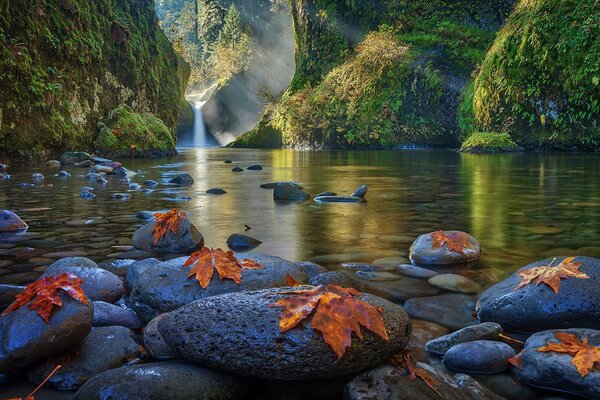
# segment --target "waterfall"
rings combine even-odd
[[[179,138],[178,144],[182,147],[211,147],[218,146],[217,142],[207,130],[204,121],[202,113],[202,109],[206,101],[193,101],[189,100],[193,113],[192,133],[186,134]]]

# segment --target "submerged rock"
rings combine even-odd
[[[286,201],[302,201],[306,200],[310,198],[310,194],[301,188],[301,186],[292,182],[283,182],[276,185],[274,189],[273,196],[275,200]]]
[[[232,172],[242,172],[245,170],[242,168],[238,167],[234,167],[232,170]]]
[[[359,281],[344,273],[340,271],[329,271],[317,275],[313,277],[309,280],[309,284],[313,286],[326,285],[330,284],[337,285],[343,287],[350,288],[354,288],[358,290],[363,290],[363,286]]]
[[[478,323],[474,316],[475,308],[475,301],[470,296],[459,294],[446,294],[441,296],[415,298],[407,300],[405,304],[405,310],[411,317],[437,323],[452,329],[459,329]]]
[[[239,234],[233,234],[228,237],[227,242],[228,247],[235,251],[246,251],[258,247],[263,242],[247,235]]]
[[[367,201],[363,198],[354,196],[329,196],[325,195],[327,196],[321,196],[313,198],[315,202],[330,203],[361,203]]]
[[[479,292],[482,288],[480,284],[470,279],[460,275],[454,274],[439,274],[432,277],[428,280],[428,283],[435,287],[446,290],[451,291],[468,294],[474,294]]]
[[[282,297],[281,292],[294,289],[277,288],[251,292],[232,293],[213,297],[191,303],[172,312],[159,323],[159,330],[166,342],[176,347],[183,356],[191,361],[225,371],[259,378],[279,380],[293,380],[341,376],[380,364],[407,346],[411,331],[409,319],[401,307],[373,295],[364,295],[363,299],[369,303],[383,309],[382,314],[389,337],[387,342],[363,327],[364,342],[353,336],[352,345],[340,360],[325,342],[322,335],[305,323],[285,333],[279,332],[279,315],[281,308],[269,306]]]
[[[18,215],[11,211],[7,210],[0,210],[0,232],[11,232],[24,230],[28,228],[28,226]]]
[[[429,269],[424,268],[409,264],[402,264],[395,267],[395,270],[400,273],[407,276],[422,279],[428,279],[438,274],[438,273]]]
[[[445,354],[443,360],[443,365],[452,370],[460,372],[478,374],[493,374],[505,371],[509,368],[508,359],[514,357],[516,354],[515,350],[507,344],[502,342],[486,340],[477,340],[458,344],[450,348]]]
[[[191,185],[195,182],[193,178],[190,174],[186,173],[182,173],[177,175],[168,182],[171,183],[179,185]]]
[[[432,235],[434,232],[421,235],[415,240],[410,249],[410,260],[418,264],[433,265],[439,265],[471,262],[477,260],[480,256],[480,246],[477,240],[469,234],[458,231],[443,231],[447,235],[466,235],[468,246],[464,247],[463,252],[451,251],[446,244],[440,247],[434,249]]]
[[[228,193],[224,190],[220,188],[213,188],[206,191],[207,194],[220,195]]]
[[[436,354],[443,355],[452,347],[458,344],[478,340],[497,340],[503,331],[502,327],[498,324],[491,322],[487,322],[466,327],[444,336],[429,341],[425,346],[425,351]]]
[[[263,170],[263,167],[259,164],[254,164],[256,165],[252,165],[248,167],[247,166],[247,170]]]
[[[160,253],[190,253],[196,250],[201,249],[204,245],[204,237],[190,221],[186,216],[180,223],[178,233],[176,234],[169,230],[162,238],[155,243],[153,232],[156,221],[154,220],[144,225],[135,231],[132,239],[133,245],[138,249]]]

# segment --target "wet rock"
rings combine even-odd
[[[539,352],[539,348],[551,342],[558,342],[555,336],[555,332],[563,332],[576,335],[580,341],[587,339],[592,346],[600,346],[600,331],[589,329],[569,329],[565,330],[550,330],[534,334],[528,338],[521,354],[522,369],[512,367],[512,374],[521,382],[533,386],[572,394],[592,399],[600,399],[600,373],[597,368],[591,370],[588,375],[582,377],[572,362],[573,356],[565,353],[549,352]]]
[[[391,271],[397,266],[407,262],[407,258],[399,256],[394,256],[392,257],[385,257],[376,259],[372,261],[372,265],[373,264],[380,266],[387,266],[394,267],[394,268],[389,270]]]
[[[144,225],[135,231],[132,240],[133,244],[137,249],[159,253],[190,253],[196,250],[201,249],[204,245],[204,237],[190,221],[186,216],[180,223],[178,233],[176,234],[169,230],[156,244],[153,235],[153,231],[156,221],[152,221]]]
[[[4,309],[5,307],[9,305],[15,300],[15,296],[26,288],[23,286],[10,285],[4,284],[0,284],[0,310]]]
[[[384,282],[402,279],[402,277],[393,273],[385,271],[356,271],[356,275],[361,278],[373,282]]]
[[[505,400],[505,399],[484,386],[472,377],[468,375],[459,373],[454,376],[455,381],[467,394],[471,400]]]
[[[141,189],[141,185],[140,185],[136,183],[130,183],[128,186],[129,188],[133,190],[137,190]]]
[[[130,179],[134,177],[137,173],[133,171],[121,166],[122,167],[117,168],[114,170],[114,174],[122,178],[126,178]]]
[[[96,178],[96,182],[102,185],[106,184],[108,181],[105,179],[101,177],[100,176],[97,180]]]
[[[409,264],[402,264],[396,267],[396,271],[404,275],[411,277],[422,279],[428,279],[438,274],[437,272],[424,268]]]
[[[80,196],[83,199],[93,199],[97,196],[96,195],[86,190],[87,191],[81,191]]]
[[[89,160],[93,159],[91,155],[85,152],[67,152],[63,153],[60,160],[61,164],[66,165],[78,163],[88,160]]]
[[[143,220],[149,220],[154,219],[154,213],[147,211],[140,211],[136,213],[136,218]]]
[[[246,251],[258,247],[263,242],[247,235],[239,234],[233,234],[229,236],[226,242],[229,248],[235,251]]]
[[[360,198],[364,198],[368,190],[368,189],[367,185],[361,185],[360,187],[353,192],[351,196],[359,197]]]
[[[168,182],[171,183],[179,185],[191,185],[195,182],[193,178],[190,174],[186,173],[182,173],[177,175]]]
[[[35,184],[31,183],[19,183],[18,186],[20,188],[31,188],[35,187]]]
[[[469,326],[444,336],[429,341],[425,346],[425,351],[436,354],[443,355],[452,347],[458,344],[478,340],[497,340],[503,331],[502,327],[498,324],[490,322]]]
[[[231,164],[232,162],[233,161],[229,159],[225,159],[224,162],[226,164]]]
[[[337,193],[333,192],[326,191],[324,192],[320,192],[319,194],[315,195],[315,198],[319,197],[328,196],[337,196]]]
[[[144,187],[145,186],[154,187],[159,185],[159,183],[153,180],[147,180],[143,182]]]
[[[538,332],[542,330],[580,327],[596,329],[600,328],[600,292],[597,288],[600,281],[600,259],[584,256],[575,258],[574,262],[581,262],[580,271],[588,275],[589,279],[568,278],[560,280],[560,289],[557,294],[548,286],[544,284],[537,285],[530,284],[516,290],[520,280],[518,273],[529,268],[551,265],[558,265],[565,257],[550,258],[532,263],[518,270],[506,279],[486,290],[480,297],[478,313],[480,321],[498,322],[505,330],[528,333]]]
[[[96,263],[86,258],[80,257],[68,257],[59,260],[50,265],[45,271],[44,276],[54,276],[63,273],[72,273],[84,280],[82,287],[87,297],[93,301],[103,301],[113,303],[120,299],[125,293],[125,289],[120,279],[114,274],[106,270],[99,268]]]
[[[50,160],[46,162],[46,166],[52,168],[60,168],[61,166],[61,162],[57,160]]]
[[[115,326],[120,326],[135,330],[141,329],[144,325],[134,312],[112,304],[100,301],[93,302],[94,308],[93,325],[94,327]]]
[[[359,290],[363,290],[363,287],[359,281],[353,278],[347,274],[339,271],[330,271],[315,276],[309,280],[309,284],[313,286],[326,285],[331,284],[343,287],[352,288]]]
[[[110,399],[127,400],[148,400],[169,399],[178,400],[188,399],[217,400],[234,400],[243,398],[245,385],[239,378],[196,366],[184,362],[175,361],[171,362],[162,362],[128,366],[107,371],[96,376],[86,383],[75,395],[75,400],[106,400]]]
[[[469,246],[464,248],[464,254],[459,252],[450,251],[446,245],[435,249],[432,248],[432,232],[420,236],[415,240],[410,249],[410,260],[418,264],[433,265],[439,265],[471,262],[477,260],[480,256],[480,246],[476,239],[470,235],[466,234],[469,242]],[[462,233],[458,231],[443,231],[448,235]]]
[[[301,185],[300,185],[296,182],[269,182],[260,185],[260,188],[265,189],[274,189],[278,184],[283,183],[291,183],[295,184],[302,189],[303,189]]]
[[[394,302],[404,302],[410,299],[424,297],[428,297],[435,296],[441,293],[441,290],[433,287],[423,280],[406,277],[405,278],[398,280],[383,282],[372,282],[364,280],[360,280],[361,283],[365,291],[378,295]]]
[[[411,338],[408,347],[413,360],[425,362],[429,360],[429,354],[424,351],[426,343],[436,338],[448,333],[448,328],[435,323],[416,319],[411,319],[411,323],[413,328]]]
[[[147,269],[138,276],[130,296],[131,306],[142,320],[148,321],[161,313],[170,311],[199,299],[226,293],[287,286],[286,278],[288,274],[300,283],[306,283],[307,279],[302,268],[293,263],[278,257],[251,253],[235,254],[240,259],[249,258],[261,264],[265,269],[248,269],[242,271],[242,282],[240,286],[231,280],[220,280],[216,273],[207,288],[203,289],[195,279],[188,279],[188,272],[191,267],[181,268],[188,257],[183,257],[168,261]]]
[[[92,170],[92,172],[98,173],[113,174],[114,172],[113,168],[109,167],[111,166],[99,165],[95,165]]]
[[[248,167],[247,166],[247,170],[263,170],[263,167],[261,165],[257,164],[253,165],[252,165]]]
[[[57,176],[62,177],[69,177],[72,175],[69,172],[62,170],[58,172]]]
[[[443,360],[444,365],[448,368],[455,371],[467,373],[486,374],[493,374],[505,371],[509,368],[508,359],[516,355],[515,350],[507,344],[502,342],[486,340],[478,340],[458,344],[450,348],[445,354]]]
[[[99,265],[100,268],[110,271],[116,275],[121,277],[125,275],[127,271],[130,266],[137,262],[136,260],[132,259],[119,259],[108,262],[104,262]],[[96,243],[103,247],[106,245],[103,243]]]
[[[91,160],[87,160],[83,161],[76,163],[72,164],[76,167],[83,168],[88,168],[92,166],[93,164]]]
[[[37,181],[43,180],[46,178],[40,173],[33,173],[32,176],[32,180]]]
[[[76,390],[93,377],[102,372],[122,366],[132,359],[138,358],[141,354],[140,349],[135,340],[135,335],[131,330],[121,326],[93,328],[87,337],[75,348],[67,352],[68,358],[61,361],[62,368],[55,373],[48,381],[49,385],[61,390]],[[47,377],[56,365],[53,363],[44,363],[29,371],[28,380],[32,383],[39,384]]]
[[[315,203],[316,202],[325,203],[358,203],[365,202],[365,199],[360,197],[350,196],[320,196],[314,198]]]
[[[152,267],[161,263],[161,261],[157,259],[153,258],[149,258],[144,260],[139,261],[131,265],[127,270],[125,277],[125,285],[128,290],[131,290],[135,284],[139,275],[148,268]]]
[[[460,275],[454,274],[439,274],[432,277],[427,281],[433,286],[442,289],[461,293],[470,294],[474,294],[479,292],[482,288],[480,284],[470,279]]]
[[[99,179],[103,179],[105,175],[92,172],[88,172],[85,176],[85,178],[89,181],[98,181]]]
[[[158,324],[168,313],[164,313],[157,316],[148,323],[144,329],[143,338],[145,348],[152,357],[161,360],[167,360],[181,358],[181,356],[176,348],[173,347],[166,343],[158,330]]]
[[[127,193],[115,193],[110,196],[114,199],[123,200],[127,200],[131,198],[131,194]]]
[[[228,193],[224,190],[220,188],[213,188],[206,191],[207,194],[220,195]]]
[[[295,264],[299,266],[304,270],[306,274],[309,281],[316,276],[323,273],[328,272],[328,270],[324,267],[318,264],[311,262],[299,262]]]
[[[92,327],[93,307],[91,301],[86,305],[72,298],[62,292],[60,295],[62,306],[54,310],[48,324],[35,311],[31,311],[26,307],[22,307],[0,318],[0,372],[15,370],[22,367],[28,366],[68,348],[83,340],[88,334]]]
[[[7,210],[0,210],[0,232],[11,232],[24,230],[28,228],[28,226],[18,215],[11,211]]]
[[[284,201],[302,201],[306,200],[310,198],[310,194],[305,191],[298,185],[294,183],[290,182],[283,182],[275,186],[273,194],[275,200]]]
[[[475,301],[469,296],[461,294],[446,294],[441,296],[415,298],[407,300],[405,304],[405,310],[411,317],[437,323],[455,330],[478,323],[474,316],[475,308]]]
[[[381,308],[389,338],[388,343],[364,328],[364,342],[353,336],[352,347],[347,350],[341,361],[324,341],[322,334],[303,324],[283,334],[279,330],[279,308],[269,306],[283,296],[280,292],[296,288],[277,288],[251,292],[232,293],[196,301],[168,314],[159,324],[159,330],[166,342],[178,349],[182,356],[193,362],[233,373],[274,380],[320,379],[344,375],[380,364],[407,346],[411,330],[409,319],[401,307],[375,296],[365,295],[362,299],[373,305]]]

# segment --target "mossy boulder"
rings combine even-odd
[[[107,118],[98,124],[98,133],[94,143],[94,148],[99,154],[108,155],[128,155],[132,153],[138,155],[143,155],[157,153],[175,153],[175,138],[170,129],[158,118],[151,113],[136,113],[131,107],[121,104],[110,112]]]
[[[518,145],[530,148],[546,148],[563,149],[575,147],[582,149],[596,149],[600,144],[600,26],[600,9],[596,0],[521,0],[499,34],[486,57],[476,78],[472,95],[465,98],[466,104],[463,108],[475,129],[490,131],[507,131]]]
[[[461,152],[476,153],[498,153],[523,151],[523,149],[514,143],[509,134],[504,133],[475,132],[464,141],[461,147]]]

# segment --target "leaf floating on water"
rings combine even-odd
[[[26,287],[23,292],[17,294],[15,301],[1,314],[4,316],[17,309],[29,303],[28,309],[37,311],[39,316],[48,324],[54,306],[61,307],[62,305],[60,294],[61,290],[66,294],[84,304],[88,304],[88,301],[81,286],[84,281],[72,273],[63,273],[59,275],[43,277]]]
[[[569,354],[573,358],[571,362],[577,369],[581,377],[585,377],[594,367],[595,363],[600,362],[600,347],[590,345],[587,338],[584,338],[582,342],[576,335],[564,332],[556,332],[555,336],[559,341],[558,343],[554,342],[549,342],[544,346],[538,348],[538,351],[543,352],[553,352]]]
[[[331,284],[326,286],[322,285],[311,289],[282,292],[283,297],[269,306],[274,307],[282,307],[279,326],[281,334],[295,327],[312,314],[311,327],[322,333],[325,341],[340,359],[351,344],[353,332],[363,341],[362,325],[388,342],[388,335],[381,314],[383,310],[357,298],[363,294],[352,288],[345,288]]]
[[[552,264],[556,259],[555,259],[547,266],[533,267],[518,273],[521,278],[519,285],[514,289],[517,290],[531,283],[535,283],[535,285],[539,285],[543,283],[549,286],[558,295],[561,279],[566,279],[570,277],[582,279],[589,279],[589,276],[579,270],[582,264],[581,262],[572,262],[577,257],[570,257],[564,259],[561,263],[553,267]]]
[[[200,251],[193,253],[186,261],[183,266],[184,267],[192,265],[187,278],[195,277],[204,289],[208,286],[214,274],[214,268],[218,272],[220,279],[232,279],[237,285],[241,284],[242,278],[242,269],[264,269],[264,267],[255,261],[248,259],[238,260],[230,250],[226,252],[219,248],[215,249],[204,247]]]
[[[153,230],[154,246],[170,231],[174,233],[177,236],[179,232],[179,226],[181,221],[186,217],[186,213],[177,209],[173,209],[165,213],[155,213],[154,216],[156,219],[154,225]]]
[[[418,378],[424,381],[439,397],[444,398],[437,388],[438,382],[424,369],[416,366],[408,350],[406,350],[393,357],[389,360],[390,364],[396,368],[405,370],[410,380],[414,380]]]
[[[432,239],[432,249],[442,248],[445,244],[449,251],[455,252],[463,254],[465,249],[470,249],[471,244],[468,237],[466,233],[462,232],[448,233],[440,230],[432,233],[431,235]]]

